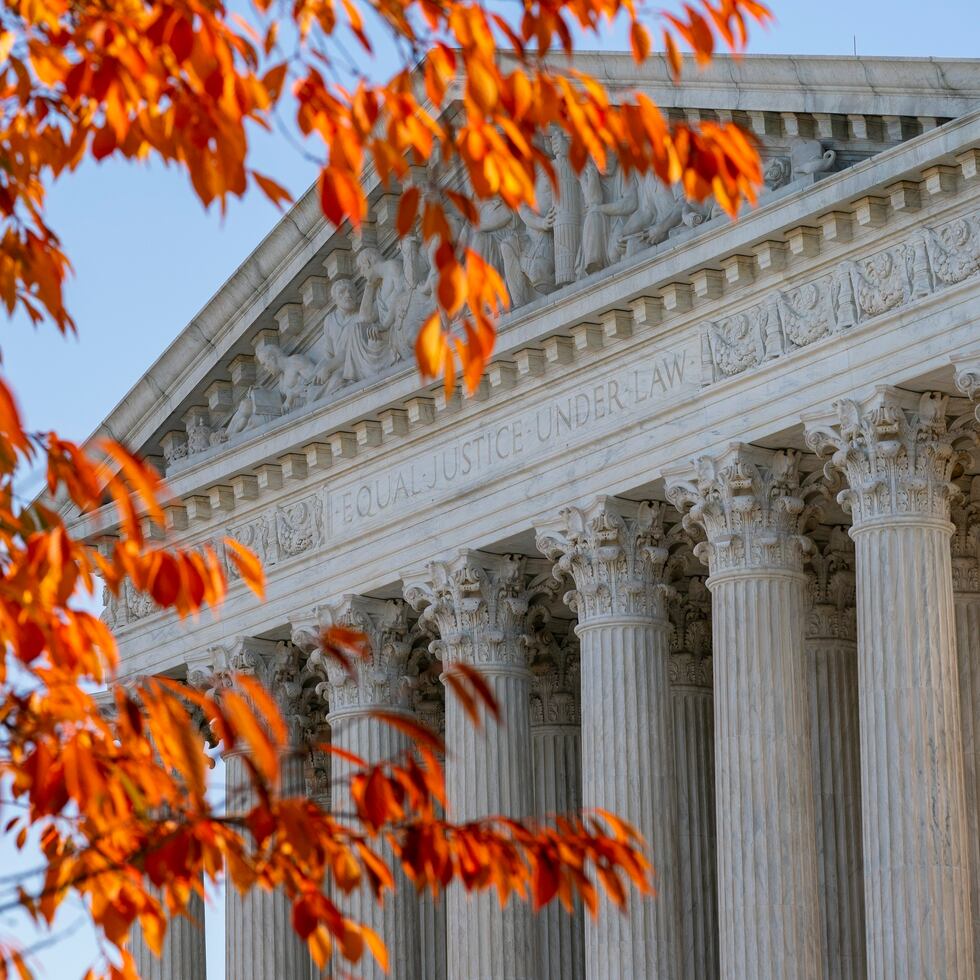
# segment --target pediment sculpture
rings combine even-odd
[[[249,385],[234,385],[234,404],[194,409],[185,416],[186,432],[169,434],[163,445],[168,464],[193,456],[359,382],[379,376],[402,361],[412,361],[417,333],[435,307],[436,266],[432,249],[425,249],[416,230],[382,250],[372,239],[351,242],[354,264],[334,273],[325,292],[327,303],[320,328],[313,337],[290,338],[295,349],[285,349],[282,336],[265,330],[255,342],[254,362],[262,376]],[[591,160],[578,175],[571,164],[566,134],[556,131],[541,149],[549,155],[556,186],[542,169],[536,179],[536,207],[512,211],[496,198],[480,204],[478,223],[469,230],[467,244],[493,265],[505,283],[515,309],[697,227],[722,213],[713,199],[700,203],[687,201],[680,187],[667,187],[653,176],[626,172],[613,160],[603,172]],[[788,155],[771,157],[765,167],[765,194],[796,181],[831,170],[837,155],[816,139],[798,138],[791,142]]]

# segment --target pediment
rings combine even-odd
[[[413,421],[410,413],[425,414],[439,393],[419,387],[412,357],[414,335],[431,306],[432,270],[420,242],[411,236],[399,242],[393,230],[398,197],[375,186],[371,193],[371,219],[358,239],[325,223],[312,189],[297,203],[142,378],[99,429],[153,458],[171,479],[211,465],[244,444],[268,443],[270,460],[290,449],[278,434],[302,421],[351,406],[344,430],[306,439],[315,460],[346,455]],[[613,90],[643,89],[677,120],[733,119],[757,136],[767,170],[761,209],[859,166],[980,107],[980,62],[891,59],[759,57],[717,60],[704,72],[689,71],[681,87],[671,86],[665,64],[655,58],[638,68],[628,55],[587,53],[577,55],[578,66],[602,78]],[[488,204],[474,244],[497,264],[514,298],[513,308],[500,323],[503,338],[513,326],[527,339],[541,311],[567,306],[569,329],[590,317],[596,325],[603,314],[602,286],[647,262],[697,252],[697,241],[723,233],[729,221],[710,207],[686,204],[658,185],[588,169],[578,177],[562,161],[560,139],[553,146],[564,193],[546,222],[533,214],[513,216]],[[400,408],[391,409],[391,383],[397,379]],[[585,291],[598,297],[595,311],[582,306]]]

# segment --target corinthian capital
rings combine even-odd
[[[980,476],[971,478],[969,492],[964,492],[959,504],[952,506],[951,517],[955,528],[952,540],[952,570],[954,591],[964,593],[973,593],[980,592]]]
[[[684,515],[685,526],[702,528],[708,540],[696,546],[695,552],[703,561],[706,557],[713,576],[727,571],[770,570],[802,571],[803,553],[809,548],[809,542],[800,533],[806,509],[799,473],[800,454],[794,450],[770,451],[735,443],[724,453],[716,457],[700,457],[690,470],[667,475],[667,497]]]
[[[528,644],[531,657],[530,667],[533,675],[531,690],[531,726],[566,725],[579,725],[580,660],[579,641],[573,632],[561,637],[555,637],[546,627],[532,633]]]
[[[305,741],[311,724],[313,688],[305,666],[305,658],[300,649],[290,642],[257,639],[249,637],[239,637],[227,645],[214,647],[209,650],[215,665],[214,682],[216,686],[233,687],[236,675],[245,674],[253,677],[260,682],[274,699],[289,729],[293,744],[298,745]]]
[[[832,529],[829,541],[821,548],[815,548],[811,555],[808,576],[809,612],[806,631],[808,638],[818,639],[822,638],[856,640],[855,601],[854,546],[845,529],[839,526]]]
[[[641,503],[609,497],[600,497],[588,508],[564,508],[556,521],[536,527],[536,543],[539,550],[555,563],[554,575],[558,578],[569,575],[576,589],[566,595],[566,602],[577,612],[582,624],[604,617],[631,616],[666,619],[665,598],[668,591],[665,581],[665,568],[669,555],[665,542],[663,519],[664,505],[646,502]]]
[[[951,500],[959,494],[952,480],[969,457],[958,448],[977,439],[970,428],[959,423],[947,426],[948,396],[930,391],[920,395],[882,386],[865,401],[840,400],[834,404],[836,418],[806,420],[806,443],[819,454],[832,456],[824,468],[829,480],[842,473],[849,486],[837,495],[838,502],[853,514],[855,528],[876,520],[909,517],[949,520]]]
[[[314,614],[318,633],[332,626],[340,626],[359,631],[366,637],[369,650],[369,658],[353,660],[350,670],[317,647],[308,654],[308,670],[323,681],[317,687],[318,693],[326,697],[330,708],[328,720],[332,725],[341,715],[379,708],[410,708],[410,685],[406,670],[411,649],[406,604],[401,600],[386,600],[347,594],[339,602],[316,607]]]
[[[452,561],[432,561],[424,573],[406,576],[405,599],[421,613],[419,622],[438,633],[440,640],[433,645],[445,664],[461,660],[477,666],[526,666],[525,640],[528,614],[532,606],[557,593],[557,585],[547,574],[529,574],[527,561],[523,556],[489,554],[473,551],[465,551]]]

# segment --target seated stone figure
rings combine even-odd
[[[353,284],[349,278],[339,278],[332,283],[330,293],[335,307],[326,318],[317,351],[317,361],[314,377],[317,383],[323,385],[323,393],[329,393],[348,383],[359,381],[376,375],[394,363],[395,354],[387,338],[387,329],[382,329],[376,317],[372,315],[370,321],[364,322],[364,305],[359,306]]]
[[[256,348],[256,359],[260,366],[270,373],[283,399],[283,412],[288,412],[308,402],[315,392],[317,370],[313,360],[301,354],[287,355],[278,347],[273,344],[263,343]]]

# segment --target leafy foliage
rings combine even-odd
[[[0,10],[0,295],[9,314],[20,308],[36,323],[48,316],[63,333],[74,328],[62,294],[70,264],[45,216],[45,186],[89,158],[159,159],[182,168],[205,206],[245,194],[252,183],[279,206],[290,197],[273,179],[249,168],[249,127],[267,127],[290,90],[300,132],[320,145],[320,202],[328,220],[358,229],[367,216],[365,169],[401,191],[396,230],[403,235],[418,225],[438,270],[436,306],[417,339],[421,375],[476,388],[494,346],[494,318],[509,302],[494,267],[465,245],[482,201],[499,198],[507,208],[535,207],[535,179],[541,169],[556,183],[539,138],[555,126],[565,131],[574,168],[616,160],[626,173],[650,173],[734,214],[761,181],[758,156],[747,137],[730,124],[673,125],[641,94],[611,96],[599,81],[569,66],[574,30],[595,34],[624,17],[637,62],[651,55],[654,19],[670,70],[680,77],[682,43],[704,64],[720,43],[737,52],[746,44],[748,24],[770,16],[759,0],[691,0],[675,12],[649,16],[631,0],[525,0],[512,19],[475,0],[293,0],[291,5],[254,0],[254,27],[212,0],[3,0]],[[382,938],[346,917],[329,896],[368,883],[379,897],[394,886],[389,852],[418,889],[437,892],[456,879],[469,890],[496,889],[502,901],[514,892],[538,908],[553,900],[597,909],[597,886],[622,905],[630,883],[648,894],[650,869],[635,831],[608,813],[560,816],[543,825],[494,817],[457,825],[447,812],[438,736],[398,715],[379,713],[377,721],[399,727],[413,744],[405,756],[374,765],[325,745],[355,767],[350,787],[356,814],[336,815],[279,787],[281,759],[293,746],[274,700],[253,679],[239,675],[205,693],[158,676],[114,688],[108,710],[90,691],[114,679],[119,659],[112,632],[84,606],[101,581],[112,593],[131,588],[184,618],[221,603],[226,589],[225,571],[214,549],[187,550],[159,544],[166,490],[155,470],[115,442],[84,448],[50,434],[27,434],[8,386],[0,382],[0,774],[5,833],[22,848],[32,832],[42,842],[43,882],[32,890],[19,886],[14,901],[48,925],[68,896],[80,896],[113,954],[103,969],[113,979],[136,976],[126,941],[135,922],[158,951],[170,916],[186,913],[191,897],[224,872],[238,890],[282,888],[292,901],[293,924],[320,965],[335,951],[354,963],[367,951],[385,965]],[[224,752],[241,752],[253,786],[246,802],[218,811],[208,798],[206,736]],[[395,39],[406,60],[389,78],[372,81],[345,51],[349,40],[369,54],[378,32]],[[447,687],[474,722],[497,712],[480,674],[462,666],[446,673]],[[350,671],[369,653],[364,636],[337,628],[321,636],[321,651]],[[46,500],[21,503],[13,486],[20,467],[41,462],[47,471]],[[244,582],[261,598],[264,575],[253,553],[228,540],[224,551]],[[0,938],[0,978],[31,975],[25,957],[14,941]],[[83,518],[66,524],[69,505]]]

